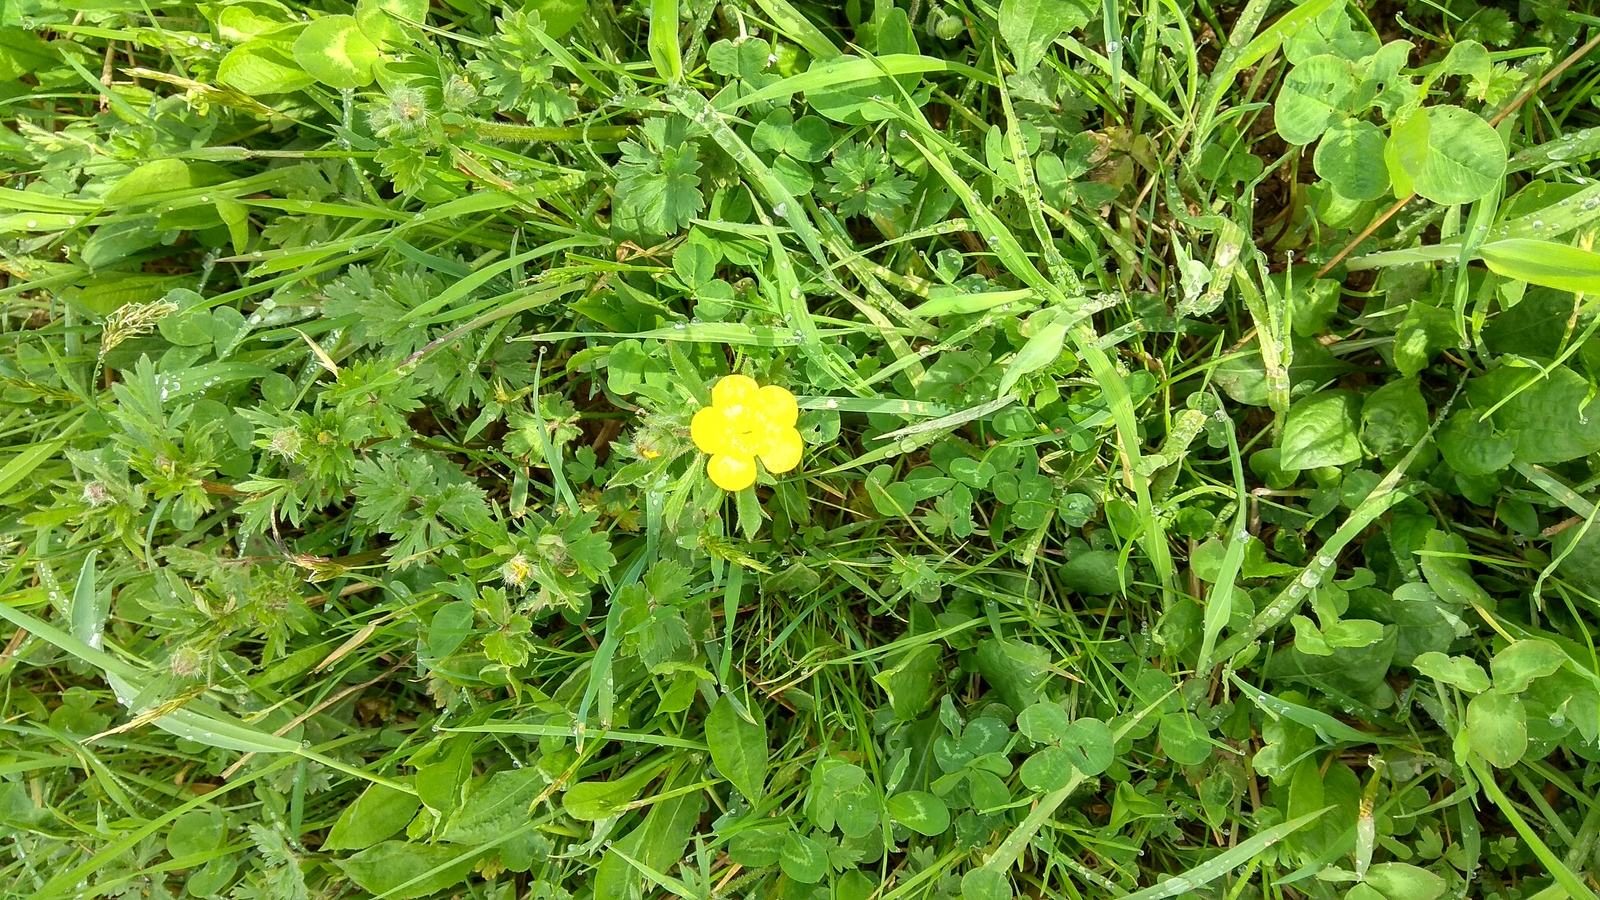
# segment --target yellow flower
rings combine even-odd
[[[756,481],[755,459],[759,457],[766,469],[773,474],[790,471],[798,465],[804,445],[796,428],[798,409],[793,393],[776,385],[761,386],[747,376],[734,374],[724,377],[712,388],[713,405],[697,412],[692,421],[691,434],[696,446],[710,456],[707,471],[713,483],[725,490],[736,493],[749,487]]]

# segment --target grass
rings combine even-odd
[[[1594,11],[1575,5],[1110,2],[531,1],[520,11],[468,1],[27,3],[0,11],[4,176],[0,199],[0,894],[19,897],[906,898],[1556,900],[1593,894],[1600,824],[1600,657],[1596,653],[1597,323]],[[794,395],[803,461],[731,494],[712,483],[690,422],[730,372]]]

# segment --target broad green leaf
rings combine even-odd
[[[1444,879],[1426,869],[1403,863],[1391,862],[1373,865],[1365,875],[1365,883],[1376,889],[1388,900],[1435,900],[1445,892],[1447,884]]]
[[[1287,472],[1329,466],[1339,466],[1362,459],[1362,449],[1356,426],[1356,414],[1360,401],[1356,395],[1342,391],[1323,391],[1295,403],[1289,410],[1281,441],[1280,467]]]
[[[1387,168],[1375,163],[1382,157],[1385,139],[1378,127],[1366,121],[1350,120],[1329,127],[1323,135],[1314,156],[1314,167],[1317,174],[1330,183],[1341,196],[1358,201],[1374,200],[1386,195],[1391,187]]]
[[[1343,900],[1388,900],[1385,896],[1374,888],[1366,884],[1359,883],[1352,886],[1344,895]]]
[[[194,185],[194,176],[188,164],[181,159],[169,158],[143,164],[122,177],[105,195],[105,204],[113,207],[146,202],[150,195],[186,190]]]
[[[1014,895],[1011,884],[1005,874],[986,868],[976,868],[967,872],[961,880],[962,900],[1012,900]]]
[[[890,815],[897,821],[913,831],[926,836],[935,836],[945,831],[950,826],[950,813],[944,802],[936,795],[921,791],[909,791],[889,797],[887,805]]]
[[[1439,430],[1436,437],[1441,456],[1456,471],[1469,476],[1481,476],[1501,471],[1511,464],[1515,456],[1515,443],[1511,437],[1499,431],[1492,420],[1480,420],[1481,411],[1462,409],[1453,413]]]
[[[428,10],[428,0],[357,0],[355,12],[355,17],[362,34],[379,47],[397,47],[406,41],[406,33],[401,21],[425,22]]]
[[[1066,733],[1071,723],[1069,716],[1059,704],[1043,701],[1024,709],[1017,717],[1017,730],[1036,743],[1048,743],[1059,741]]]
[[[1075,770],[1072,753],[1058,746],[1046,746],[1033,753],[1024,761],[1019,770],[1019,776],[1023,784],[1030,790],[1040,793],[1047,793],[1061,789],[1070,783]]]
[[[670,759],[657,758],[630,771],[625,776],[579,782],[567,790],[562,799],[563,809],[574,818],[584,821],[595,821],[617,815],[672,763]]]
[[[402,900],[434,894],[462,881],[470,872],[476,853],[474,849],[447,845],[432,845],[402,841],[389,841],[364,850],[347,859],[334,862],[349,878],[366,891],[383,895],[390,900]]]
[[[537,12],[546,34],[553,38],[561,38],[576,25],[588,8],[588,3],[583,0],[530,0],[521,7],[526,11]]]
[[[740,830],[729,840],[728,853],[731,860],[747,867],[758,867],[779,863],[790,829],[780,825],[753,827]]]
[[[296,63],[288,45],[270,40],[258,40],[239,45],[229,52],[218,65],[217,77],[218,83],[250,96],[279,94],[297,91],[316,83],[316,79]]]
[[[826,850],[822,844],[797,832],[791,832],[784,840],[780,851],[779,864],[784,874],[795,881],[804,884],[814,884],[822,880],[828,873],[828,862]]]
[[[1194,716],[1185,712],[1163,714],[1159,722],[1159,737],[1162,749],[1173,762],[1186,766],[1199,765],[1211,756],[1212,749],[1206,730]]]
[[[346,15],[332,15],[319,18],[307,25],[293,44],[294,59],[308,74],[326,86],[340,90],[364,87],[373,81],[373,70],[379,59],[377,47],[362,31],[355,17]]]
[[[1479,664],[1465,657],[1451,657],[1436,650],[1417,655],[1412,664],[1420,674],[1469,692],[1478,693],[1490,688],[1490,679]]]
[[[1521,759],[1526,750],[1528,739],[1526,712],[1520,699],[1514,695],[1491,689],[1473,697],[1468,706],[1466,720],[1467,735],[1470,748],[1497,768],[1508,768]]]
[[[1501,138],[1486,121],[1459,107],[1435,106],[1414,111],[1393,126],[1385,151],[1397,192],[1402,192],[1408,187],[1424,198],[1443,204],[1469,203],[1486,195],[1503,176],[1507,162],[1507,153]]]
[[[1069,327],[1064,314],[1039,329],[1016,354],[1004,372],[996,392],[998,396],[1006,396],[1022,377],[1052,364],[1059,358],[1063,350]]]
[[[379,785],[371,785],[341,813],[322,845],[322,850],[363,850],[385,840],[401,830],[414,818],[421,805],[419,797]]]
[[[1484,377],[1471,380],[1466,388],[1475,406],[1486,407],[1506,399],[1491,419],[1496,429],[1512,439],[1515,461],[1536,464],[1557,463],[1579,458],[1600,450],[1600,415],[1587,415],[1584,410],[1592,408],[1589,381],[1567,366],[1557,366],[1541,379],[1540,370],[1522,367],[1501,366]],[[1480,412],[1472,411],[1468,415],[1479,416]]]
[[[1049,676],[1050,657],[1047,651],[1033,644],[1024,641],[1000,638],[993,638],[982,641],[978,647],[976,657],[978,668],[988,683],[993,686],[1013,709],[1023,709],[1044,699],[1043,688]]]
[[[1089,550],[1076,552],[1058,571],[1058,577],[1064,587],[1072,591],[1091,596],[1107,596],[1115,594],[1123,588],[1119,571],[1120,558],[1117,552],[1109,550]]]
[[[1085,776],[1095,776],[1109,768],[1115,757],[1115,739],[1109,726],[1099,719],[1086,717],[1075,720],[1061,737],[1060,744],[1074,768]]]
[[[175,859],[208,852],[220,847],[225,836],[225,819],[221,810],[201,811],[196,810],[182,815],[173,823],[166,837],[166,845],[169,855]]]
[[[1076,0],[1001,0],[998,20],[1000,34],[1012,52],[1018,75],[1026,75],[1039,63],[1050,46],[1066,32],[1077,30],[1089,23],[1089,10]]]
[[[549,782],[536,767],[525,767],[498,772],[483,779],[473,779],[478,784],[465,798],[461,805],[447,821],[439,836],[445,840],[464,844],[485,843],[528,821],[533,801]]]
[[[1366,397],[1361,409],[1361,439],[1368,451],[1379,456],[1389,455],[1411,447],[1426,435],[1429,424],[1428,406],[1422,395],[1417,378],[1404,378],[1387,383]]]
[[[921,645],[906,652],[890,667],[872,678],[885,691],[896,718],[902,721],[910,721],[922,713],[935,698],[935,677],[940,673],[941,648],[934,645]]]
[[[706,739],[716,769],[753,803],[761,799],[768,754],[766,729],[764,725],[746,720],[731,697],[723,695],[717,701],[706,720]]]
[[[1500,651],[1491,660],[1491,669],[1496,689],[1502,693],[1515,694],[1524,691],[1535,678],[1551,675],[1561,669],[1567,658],[1566,653],[1553,643],[1543,640],[1531,639],[1516,641]]]
[[[1483,245],[1478,251],[1487,266],[1497,274],[1532,284],[1578,293],[1600,294],[1600,253],[1552,241],[1525,239],[1512,239]]]
[[[640,872],[623,858],[623,854],[659,872],[665,872],[685,857],[685,848],[706,805],[704,792],[691,792],[653,803],[643,822],[606,852],[594,876],[594,893],[595,897],[622,900],[642,897]],[[701,777],[699,766],[684,766],[669,782],[669,789],[685,787]],[[775,855],[765,865],[777,860]]]
[[[1338,120],[1347,99],[1355,84],[1349,63],[1332,55],[1325,54],[1313,57],[1294,67],[1285,79],[1274,107],[1274,122],[1280,136],[1289,143],[1303,145],[1316,141]]]
[[[433,615],[427,635],[428,652],[438,659],[443,659],[459,648],[472,633],[475,616],[474,604],[466,600],[457,600],[444,605]]]

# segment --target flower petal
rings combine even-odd
[[[770,431],[765,449],[760,458],[763,464],[769,472],[776,474],[786,472],[795,468],[801,460],[803,449],[803,442],[797,430],[793,426]]]
[[[734,374],[722,378],[713,388],[712,395],[714,405],[720,407],[748,406],[756,404],[760,395],[760,387],[751,377]]]
[[[794,395],[788,389],[775,385],[767,385],[759,389],[759,402],[763,415],[771,426],[779,428],[792,428],[797,423],[798,409]]]
[[[729,426],[725,411],[716,407],[706,407],[697,412],[691,421],[691,436],[696,446],[703,452],[710,454],[723,452],[727,445]]]
[[[711,457],[707,464],[707,472],[712,482],[718,487],[730,492],[737,492],[750,487],[756,481],[756,469],[754,459],[726,454],[716,454]]]

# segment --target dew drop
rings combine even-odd
[[[685,330],[686,326],[684,322],[675,322],[673,328],[679,331]]]
[[[774,207],[774,214],[779,217],[785,217],[786,219],[788,213],[786,203],[780,202]]]
[[[1319,556],[1317,559],[1317,564],[1324,568],[1330,568],[1334,566],[1336,562],[1335,558],[1329,555],[1324,554]]]
[[[26,224],[28,228],[32,229],[37,227],[37,220],[29,219]]]
[[[829,398],[826,403],[826,408],[831,409],[839,409],[839,403],[837,399]]]
[[[1108,43],[1106,48],[1108,53],[1113,54],[1120,52],[1121,48],[1121,43],[1117,41],[1112,41]]]

